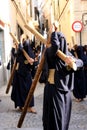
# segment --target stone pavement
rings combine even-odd
[[[20,112],[16,110],[15,111],[13,100],[12,102],[10,96],[11,92],[11,88],[10,91],[8,94],[5,94],[6,88],[6,86],[4,86],[0,88],[0,100],[1,98],[0,107],[0,130],[5,130],[3,129],[9,130],[13,130],[18,129],[17,126],[19,119],[21,115],[21,112]],[[35,114],[27,113],[23,122],[22,127],[21,129],[30,130],[42,130],[42,110],[43,98],[43,94],[44,84],[37,84],[34,95],[35,95],[35,108],[37,112],[37,114]]]
[[[19,130],[19,128],[17,128],[17,126],[19,119],[21,115],[21,112],[18,112],[18,111],[14,109],[14,104],[11,100],[10,98],[11,88],[9,94],[5,94],[6,88],[6,86],[4,86],[0,88],[0,98],[2,101],[0,103],[0,130]],[[22,125],[21,130],[40,130],[44,129],[42,127],[42,113],[43,105],[42,107],[43,101],[43,93],[44,85],[38,83],[36,87],[34,95],[35,95],[35,107],[37,111],[37,114],[35,114],[27,113],[24,120]],[[75,102],[74,98],[72,95],[73,103],[72,108],[72,112],[70,124],[69,130],[87,130],[87,97],[84,101],[80,102]]]

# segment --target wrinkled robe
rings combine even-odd
[[[75,74],[74,77],[74,81],[75,79],[74,85],[73,94],[75,98],[80,99],[84,99],[85,98],[87,93],[86,94],[87,90],[86,82],[85,73],[84,67],[81,68],[73,74]],[[83,66],[84,66],[87,65],[87,58],[83,51],[83,47],[82,46],[78,46],[76,51],[78,58],[82,60],[83,62]]]
[[[55,69],[55,73],[53,78],[54,78],[55,83],[54,84],[50,84],[48,81],[45,83],[44,93],[43,108],[43,129],[46,130],[68,130],[70,120],[71,112],[72,103],[71,96],[71,90],[73,90],[73,72],[72,68],[71,70],[67,70],[66,64],[57,56],[56,55],[57,50],[59,49],[64,53],[67,55],[68,55],[68,52],[66,40],[62,33],[57,32],[53,32],[51,36],[51,42],[52,46],[48,48],[47,49],[45,55],[45,61],[47,65],[48,71],[48,76],[49,74],[49,69]]]
[[[12,87],[11,98],[14,102],[15,106],[15,108],[18,107],[24,107],[25,101],[30,89],[32,82],[31,70],[31,66],[28,62],[24,56],[22,52],[22,50],[23,49],[19,48],[17,54],[17,64],[19,64],[17,68],[16,69],[15,73],[14,74]],[[34,55],[31,48],[30,49],[30,45],[25,41],[24,45],[23,43],[23,48],[27,53],[30,57],[34,58]],[[29,106],[31,107],[34,106],[34,96],[33,96]]]

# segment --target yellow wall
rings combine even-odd
[[[59,22],[61,26],[61,30],[59,31],[62,31],[64,34],[66,38],[68,44],[69,42],[71,45],[71,22],[70,18],[71,20],[70,9],[70,2],[66,2],[65,0],[60,0],[59,3],[60,11]]]
[[[82,40],[80,43],[80,32],[74,32],[72,29],[72,24],[73,22],[78,20],[82,22],[82,15],[83,13],[87,13],[87,1],[77,0],[68,0],[66,3],[65,0],[59,0],[60,2],[60,14],[59,21],[61,25],[61,31],[63,31],[67,39],[67,43],[68,41],[71,45],[72,47],[74,43],[75,44],[83,44],[81,45],[87,44],[87,35],[86,37],[87,33],[87,26],[84,26],[82,31],[81,34],[81,40]],[[63,11],[63,9],[65,5],[66,5],[66,7]],[[61,14],[62,10],[63,12],[61,16]],[[66,4],[67,3],[67,6]]]

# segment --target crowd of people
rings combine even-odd
[[[68,130],[71,115],[72,105],[71,92],[73,92],[73,94],[76,99],[76,101],[83,101],[87,94],[87,80],[86,82],[87,74],[87,45],[84,46],[76,45],[71,49],[68,48],[66,39],[64,35],[60,32],[58,30],[58,23],[54,22],[51,27],[50,32],[51,35],[50,40],[51,46],[47,48],[44,55],[45,59],[43,68],[45,68],[46,72],[46,78],[44,90],[43,105],[43,113],[42,117],[43,125],[43,130]],[[39,65],[40,59],[41,48],[39,45],[37,48],[33,49],[30,44],[28,39],[22,35],[20,40],[20,44],[19,45],[12,48],[11,53],[12,54],[11,61],[13,67],[15,57],[16,59],[16,68],[13,79],[12,84],[11,100],[14,102],[15,108],[19,107],[19,109],[21,112],[24,108],[25,101],[31,86],[33,78],[34,78],[36,71]],[[33,113],[37,113],[34,107],[35,103],[34,102],[34,94],[27,110],[29,112]],[[58,50],[61,50],[65,55],[66,53],[66,62],[59,58],[56,54]],[[67,67],[70,62],[72,62],[76,63],[77,67],[77,71],[75,71],[71,68],[67,69],[69,68]],[[23,54],[23,49],[25,50],[31,59],[29,63]],[[11,69],[12,71],[12,66]]]

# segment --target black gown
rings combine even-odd
[[[47,64],[48,71],[49,73],[49,69],[55,69],[55,73],[53,78],[54,78],[55,83],[53,84],[51,84],[47,81],[45,85],[44,92],[43,110],[43,129],[46,130],[68,130],[69,124],[71,113],[71,107],[72,103],[71,98],[71,93],[70,95],[72,88],[73,90],[73,75],[72,70],[68,71],[67,72],[66,65],[60,58],[59,59],[56,55],[57,50],[59,49],[66,54],[68,54],[68,51],[66,42],[65,38],[62,33],[54,32],[53,31],[51,38],[51,40],[52,46],[47,49],[45,55],[45,61]],[[59,41],[58,39],[59,37]]]
[[[17,53],[16,52],[16,48],[12,47],[11,52],[11,70],[12,70],[15,58]]]
[[[31,86],[32,82],[31,70],[31,66],[26,59],[23,54],[21,48],[19,48],[17,54],[17,64],[19,64],[19,65],[14,74],[12,87],[11,98],[14,102],[15,106],[15,108],[18,107],[24,107],[25,101]],[[28,54],[31,58],[34,58],[34,53],[33,55],[32,49],[31,49],[29,44],[27,44],[26,40],[24,44],[23,43],[23,48]],[[31,107],[34,106],[34,97],[33,95],[31,102],[29,106]]]
[[[74,86],[73,93],[74,97],[78,99],[82,99],[83,100],[86,96],[86,89],[87,91],[86,83],[85,74],[84,67],[80,68],[78,71],[75,72],[74,79],[75,83],[74,81]],[[84,55],[83,48],[82,46],[78,46],[76,51],[78,58],[82,60],[84,64],[83,65],[85,66],[87,63],[87,57]]]

